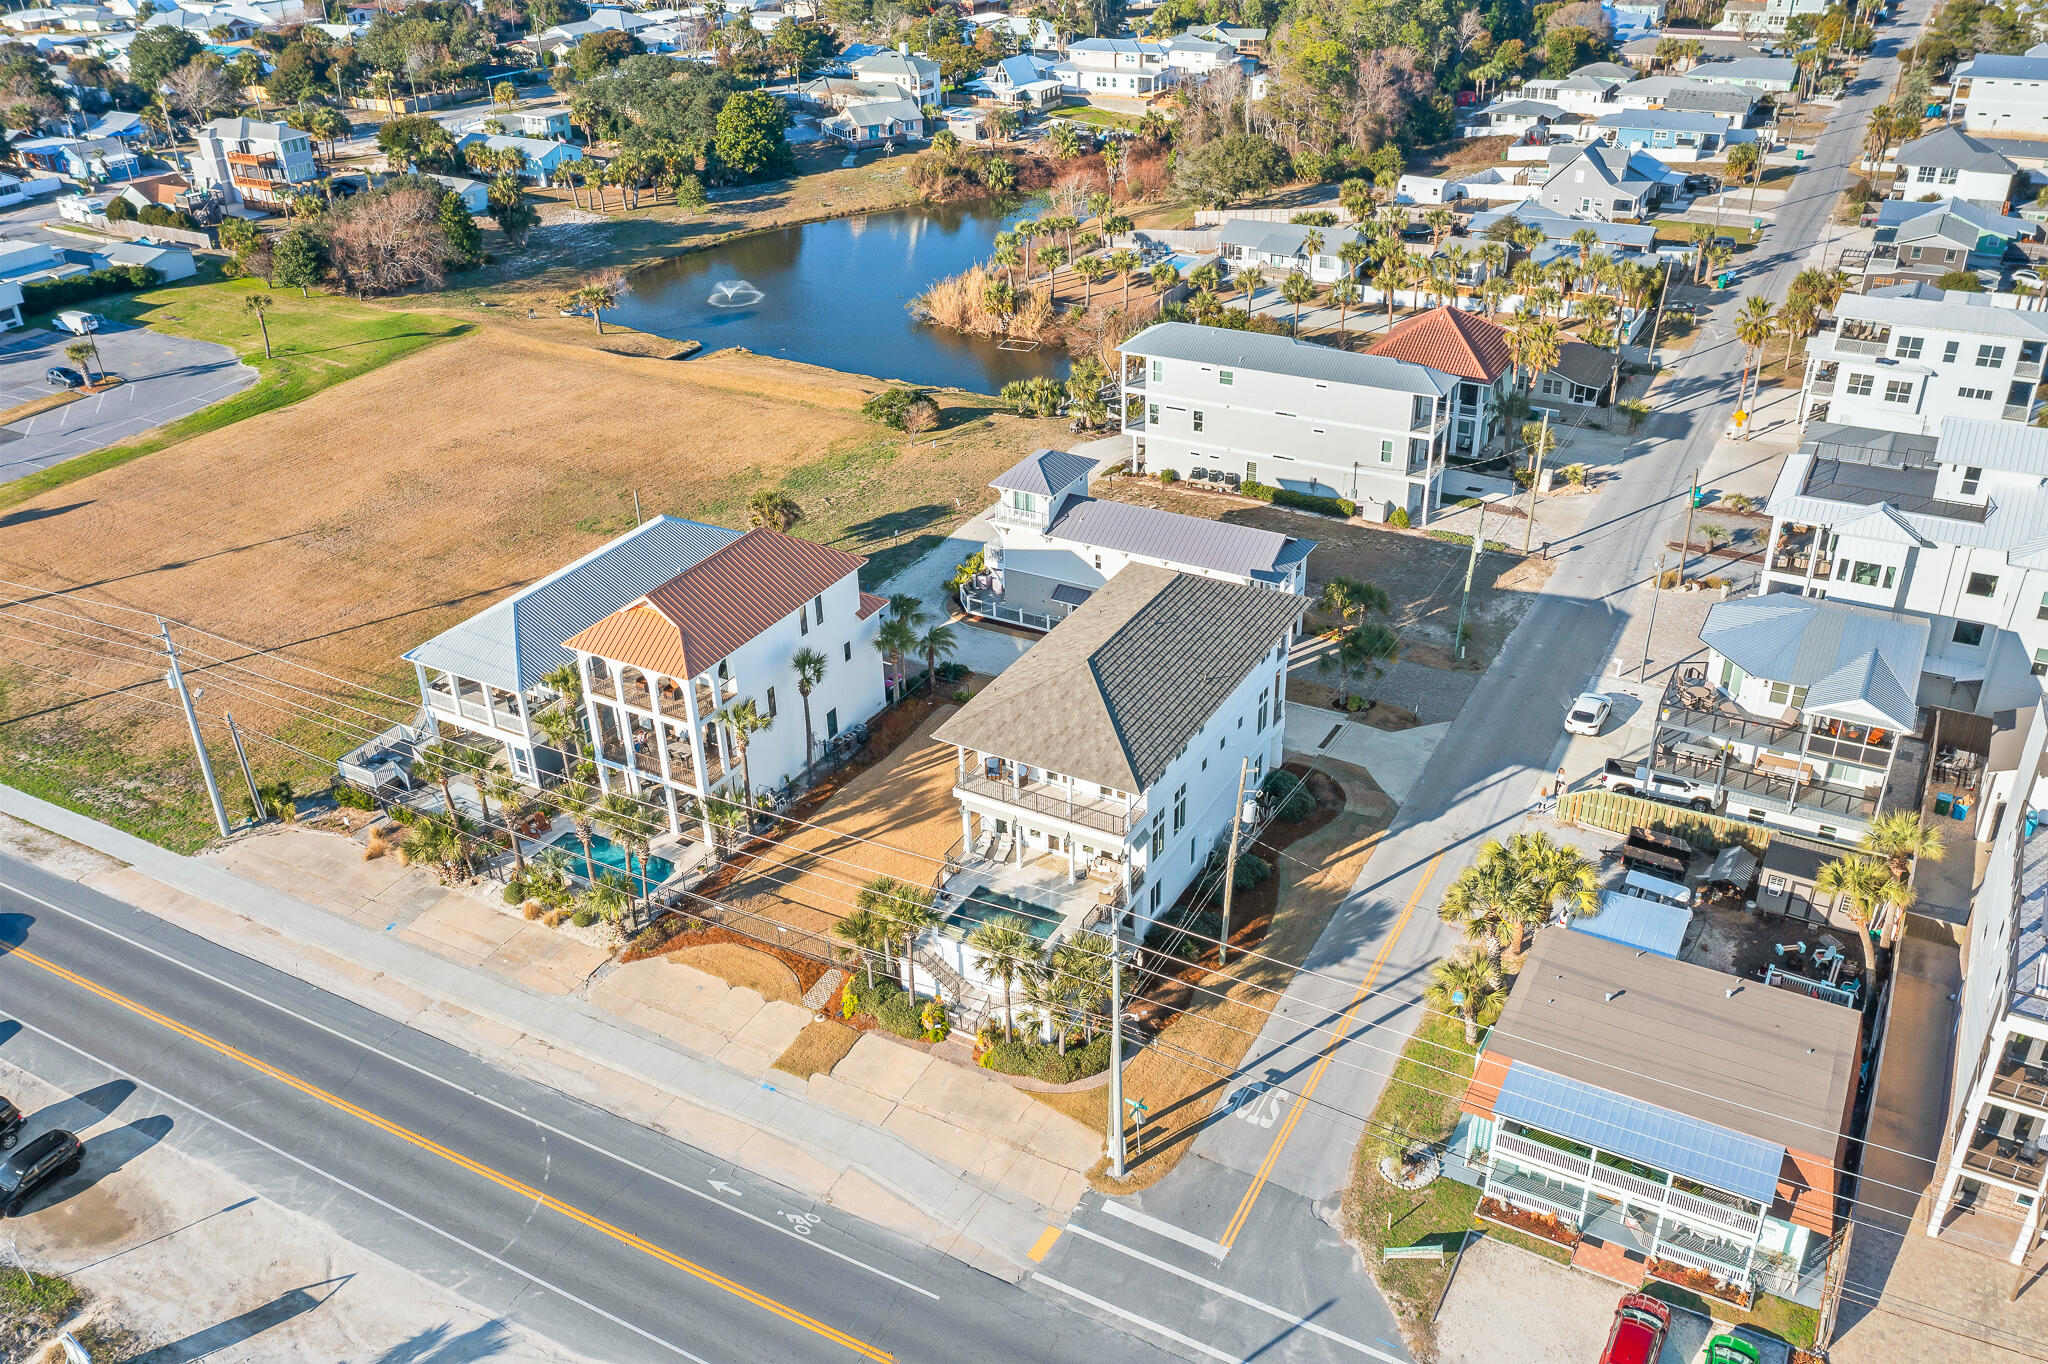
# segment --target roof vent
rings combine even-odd
[[[1616,989],[1605,993],[1605,1002],[1612,1002],[1625,992],[1620,989]]]

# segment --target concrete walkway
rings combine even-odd
[[[776,1071],[772,1082],[702,1055],[581,995],[551,992],[454,959],[385,925],[372,926],[238,874],[208,859],[184,857],[12,788],[0,785],[0,811],[124,864],[119,870],[97,869],[73,850],[47,866],[207,938],[561,1090],[929,1244],[991,1274],[1015,1282],[1028,1266],[1027,1253],[1048,1222],[1063,1221],[1072,1205],[1052,1206],[1012,1186],[1007,1177],[1021,1161],[988,1160],[979,1174],[930,1154],[902,1135],[847,1111],[845,1094],[815,1095],[805,1080]],[[1032,1167],[1024,1181],[1042,1193],[1078,1198],[1080,1189]],[[755,1060],[768,1044],[758,1030],[746,1040]],[[1080,1159],[1071,1142],[1057,1148],[1066,1160]]]
[[[1285,720],[1285,747],[1288,755],[1309,758],[1331,756],[1365,770],[1396,805],[1405,801],[1438,744],[1450,729],[1449,723],[1423,725],[1400,731],[1388,731],[1351,719],[1339,712],[1299,703],[1289,705]]]

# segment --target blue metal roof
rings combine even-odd
[[[1510,1066],[1493,1109],[1496,1118],[1509,1119],[1766,1204],[1774,1199],[1786,1148],[1516,1061]]]
[[[1677,957],[1692,915],[1689,909],[1622,892],[1605,891],[1600,894],[1598,913],[1590,916],[1574,916],[1570,924],[1572,930],[1672,958]]]

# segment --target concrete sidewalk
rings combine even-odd
[[[874,1106],[882,1100],[831,1084],[815,1095],[810,1082],[776,1071],[772,1081],[705,1057],[578,994],[546,990],[452,959],[381,924],[371,925],[245,878],[204,859],[184,857],[12,788],[0,785],[0,811],[123,864],[113,869],[72,848],[36,858],[40,866],[138,906],[186,929],[549,1085],[928,1244],[996,1276],[1015,1282],[1028,1266],[1027,1253],[1047,1224],[1064,1220],[1085,1184],[956,1139],[947,1149],[980,1165],[979,1173],[927,1153],[902,1133],[919,1111],[908,1086],[886,1106],[906,1116],[886,1127]],[[1071,1162],[1081,1155],[1070,1138],[1040,1144]]]

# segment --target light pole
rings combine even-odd
[[[185,685],[167,624],[159,617],[160,634],[165,646],[168,665],[166,684],[178,693],[194,745],[219,831],[223,839],[230,835],[230,826],[212,766],[201,733],[191,696]]]
[[[1126,1176],[1122,1074],[1123,1056],[1121,1026],[1121,908],[1112,908],[1110,925],[1111,956],[1110,1059],[1109,1065],[1108,1142],[1109,1176],[1120,1181]]]
[[[1647,681],[1647,666],[1650,659],[1657,607],[1661,597],[1665,555],[1660,551],[1656,575],[1653,581],[1653,592],[1652,607],[1647,625],[1642,663],[1639,668],[1639,681]]]

